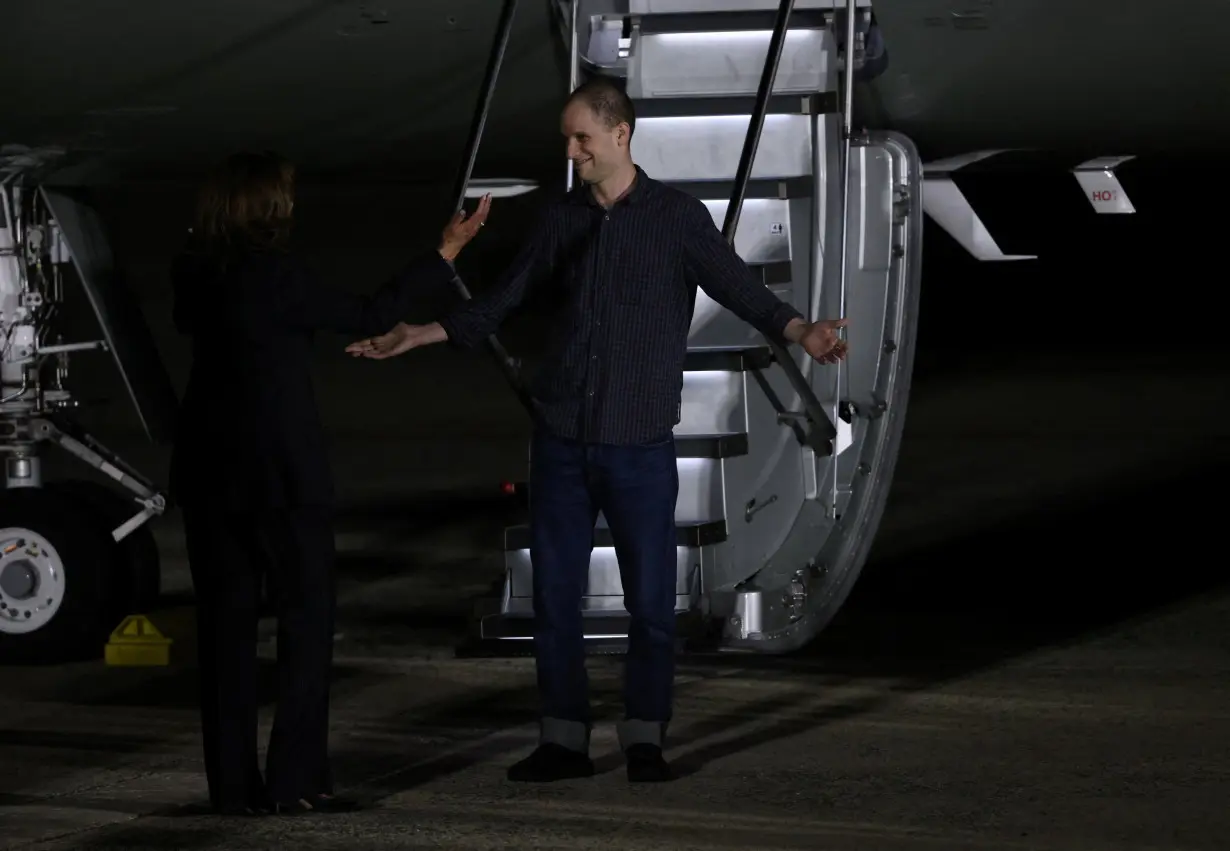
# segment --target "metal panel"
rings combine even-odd
[[[635,15],[658,14],[709,13],[756,11],[775,11],[779,5],[779,0],[629,0],[629,13]],[[847,0],[796,0],[793,8],[798,11],[809,10],[830,10],[836,8],[845,8]],[[855,0],[858,7],[870,7],[873,0]]]
[[[735,176],[750,119],[748,115],[649,117],[639,121],[631,142],[633,158],[650,176],[662,181],[703,180],[730,180]],[[762,135],[751,172],[751,178],[787,178],[808,175],[811,170],[811,154],[810,115],[766,115]]]
[[[689,332],[689,347],[749,347],[765,344],[762,332],[730,312],[702,290],[698,288],[692,321]],[[792,284],[769,287],[770,291],[780,299],[788,303],[794,302]]]
[[[722,95],[755,95],[760,81],[771,34],[766,29],[740,32],[708,32],[668,33],[634,36],[628,78],[628,95],[635,98],[665,98]],[[832,37],[824,30],[795,29],[787,33],[773,93],[808,93],[824,90],[828,76],[826,43]]]
[[[746,431],[744,373],[705,370],[684,373],[681,396],[680,419],[674,430],[675,435],[727,433]]]
[[[849,247],[850,253],[858,258],[857,268],[859,272],[887,274],[890,270],[893,211],[892,160],[884,149],[861,146],[853,151],[850,161],[850,193],[851,207],[849,214],[855,226],[850,228],[849,238],[854,244]]]
[[[776,199],[748,199],[744,202],[735,236],[735,250],[749,264],[762,264],[789,260],[791,256],[789,201]],[[704,202],[717,228],[721,229],[730,201],[720,200],[709,200]]]
[[[178,402],[174,388],[140,307],[121,279],[96,212],[67,189],[42,187],[41,191],[48,208],[59,226],[74,266],[142,425],[150,439],[156,442],[168,442],[171,438]]]
[[[623,611],[623,589],[614,547],[595,547],[590,560],[588,585],[582,608],[586,610],[600,610]],[[699,579],[702,548],[678,547],[677,552],[676,583],[677,609],[682,610],[688,608],[688,600]],[[517,550],[506,553],[506,565],[508,570],[509,596],[513,599],[527,599],[532,597],[532,566],[529,550]]]
[[[1115,168],[1135,158],[1131,156],[1097,157],[1076,167],[1073,172],[1085,195],[1098,214],[1132,214],[1136,212],[1135,208],[1115,173]]]

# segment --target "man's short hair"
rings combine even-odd
[[[608,129],[612,129],[621,122],[629,124],[629,139],[635,128],[635,111],[631,100],[621,86],[609,78],[596,77],[587,81],[574,90],[568,100],[568,104],[578,100],[587,104],[598,118]]]

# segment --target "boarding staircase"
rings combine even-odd
[[[798,347],[778,348],[703,293],[698,293],[685,368],[680,421],[674,431],[681,485],[676,512],[678,550],[676,604],[682,636],[694,646],[779,653],[805,645],[829,622],[848,594],[868,554],[885,502],[902,428],[916,331],[922,217],[919,162],[911,142],[897,134],[843,135],[850,86],[844,81],[844,46],[854,33],[855,57],[870,14],[869,0],[583,0],[551,0],[573,63],[573,85],[592,73],[623,78],[637,111],[632,156],[648,175],[699,197],[760,281],[811,319],[849,316],[849,356],[841,367],[815,365]],[[475,618],[477,645],[491,652],[528,651],[533,627],[529,526],[505,530],[506,574],[502,594]],[[619,652],[629,629],[616,556],[605,518],[598,518],[584,607],[586,638],[592,652]]]

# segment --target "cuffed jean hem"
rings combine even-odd
[[[583,754],[588,754],[589,748],[590,731],[588,726],[582,722],[554,718],[544,717],[541,722],[540,729],[540,744],[552,743]]]
[[[662,747],[666,726],[665,722],[653,722],[633,719],[629,719],[618,723],[617,732],[621,750],[626,750],[633,745],[646,744]]]

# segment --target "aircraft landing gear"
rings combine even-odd
[[[0,594],[0,659],[7,663],[43,663],[69,661],[98,655],[117,613],[110,579],[115,547],[97,513],[64,491],[29,488],[0,492]]]
[[[90,447],[44,420],[34,420],[33,431],[96,467],[119,474],[119,482],[140,495],[129,498],[99,482],[81,479],[41,483],[38,477],[39,459],[28,444],[18,456],[10,452],[8,489],[0,491],[0,661],[7,664],[44,664],[97,658],[111,630],[127,615],[145,612],[157,604],[160,588],[160,568],[158,548],[147,520],[164,509],[164,498],[102,456],[102,446]],[[29,474],[22,485],[14,487],[13,466]]]
[[[155,485],[84,431],[74,417],[76,403],[66,385],[69,353],[101,349],[112,353],[148,434],[154,439],[174,407],[174,394],[149,335],[114,272],[99,221],[89,207],[67,193],[0,181],[0,577],[0,665],[53,663],[102,658],[108,635],[129,615],[145,613],[157,604],[160,588],[159,552],[148,521],[166,511],[166,500]],[[105,339],[64,344],[55,326],[64,297],[63,273],[71,266],[94,310]],[[53,444],[102,474],[103,480],[43,481],[41,452]]]
[[[134,613],[146,613],[158,603],[161,589],[160,556],[152,530],[148,523],[144,523],[118,542],[113,541],[108,530],[108,542],[113,550],[114,567],[112,576],[120,599],[126,601],[122,616]],[[80,501],[84,509],[91,511],[102,520],[107,530],[115,529],[130,519],[138,506],[135,501],[98,482],[80,479],[51,482],[46,487]]]

